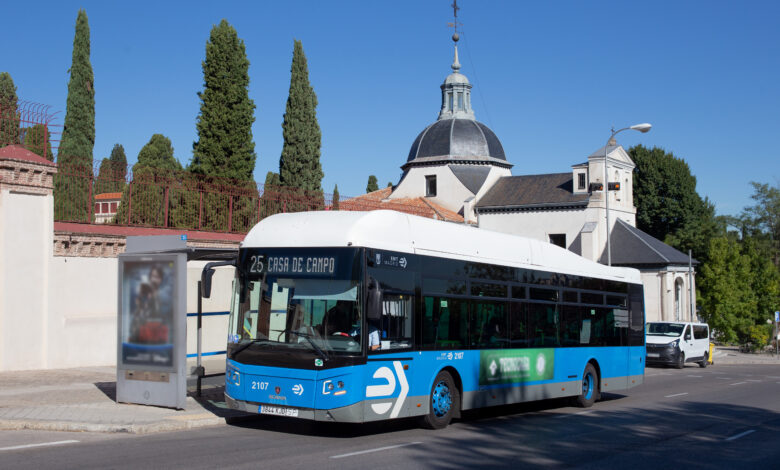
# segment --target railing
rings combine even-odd
[[[55,179],[55,221],[93,223],[99,220],[118,225],[214,231],[218,232],[245,233],[260,220],[276,213],[327,210],[367,211],[379,209],[390,209],[422,216],[432,216],[419,207],[362,197],[334,199],[334,195],[288,187],[258,184],[253,181],[239,181],[194,174],[189,172],[136,167],[135,172],[105,168],[99,174],[94,168],[59,167]],[[104,204],[115,203],[116,211],[108,217],[102,209]]]

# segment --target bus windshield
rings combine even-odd
[[[664,336],[677,337],[681,335],[686,324],[680,323],[647,323],[647,335],[652,336]]]
[[[350,278],[339,278],[335,272],[333,277],[324,278],[296,277],[282,274],[278,275],[266,272],[257,274],[251,273],[245,277],[238,275],[235,283],[230,323],[229,342],[233,344],[232,353],[233,358],[242,351],[251,347],[306,351],[313,353],[327,361],[331,355],[353,355],[361,353],[360,332],[360,305],[359,280]]]

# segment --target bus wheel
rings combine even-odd
[[[421,424],[425,427],[431,429],[440,429],[446,427],[450,422],[453,416],[460,405],[459,393],[452,377],[447,371],[440,371],[434,381],[431,392],[430,397],[429,411],[427,415],[422,416]]]
[[[576,397],[576,404],[581,407],[586,408],[592,406],[598,397],[599,393],[599,378],[593,365],[589,363],[584,370],[582,378],[582,389],[580,395]]]

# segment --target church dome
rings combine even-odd
[[[476,163],[487,162],[507,165],[506,157],[501,143],[493,131],[485,125],[473,119],[466,119],[452,118],[439,120],[430,125],[419,134],[412,145],[407,160],[407,165],[437,161],[449,160],[453,162],[469,162]]]

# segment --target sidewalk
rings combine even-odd
[[[773,364],[780,365],[780,357],[773,354],[759,353],[740,353],[738,346],[716,346],[713,356],[714,360],[714,365],[723,364]]]
[[[140,434],[167,431],[175,431],[210,426],[225,425],[228,421],[251,415],[227,409],[224,403],[224,375],[205,380],[201,397],[195,397],[195,380],[188,380],[188,394],[185,411],[152,406],[116,403],[116,369],[112,367],[89,367],[83,368],[38,371],[0,372],[0,430],[19,430],[23,429],[57,431],[120,432]],[[219,372],[220,364],[206,364],[207,373]],[[224,358],[220,369],[224,373]]]

